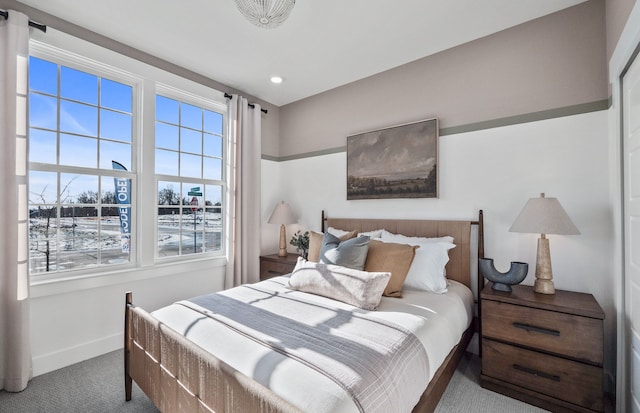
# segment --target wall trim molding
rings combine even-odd
[[[588,113],[597,111],[606,110],[610,107],[610,98],[602,100],[541,111],[518,115],[497,119],[440,129],[440,136],[450,135],[475,131],[532,122],[562,117]]]
[[[609,98],[591,102],[535,112],[462,125],[445,128],[441,128],[439,135],[440,137],[512,125],[521,124],[550,119],[589,113],[598,111],[607,110],[611,107],[612,99],[610,96]],[[343,146],[285,156],[276,156],[263,154],[261,159],[277,162],[281,162],[314,157],[337,153],[346,152],[346,145]]]
[[[336,147],[332,148],[299,154],[279,157],[273,157],[275,161],[279,162],[286,161],[301,159],[326,155],[338,153],[342,152],[346,152],[347,148],[345,144],[345,146]],[[265,159],[264,154],[262,159]]]

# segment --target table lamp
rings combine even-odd
[[[285,225],[290,224],[296,223],[297,219],[290,206],[283,201],[281,203],[277,204],[268,221],[268,223],[275,224],[281,224],[280,231],[279,249],[278,256],[283,257],[287,256],[286,243],[286,232]]]
[[[509,232],[530,233],[541,233],[539,240],[538,238],[534,291],[543,294],[555,294],[551,262],[549,244],[546,234],[572,235],[576,235],[580,233],[556,198],[546,198],[543,192],[539,198],[530,198],[511,227]]]

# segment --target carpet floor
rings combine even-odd
[[[158,410],[134,383],[133,396],[131,402],[124,402],[122,349],[49,373],[34,378],[26,389],[20,393],[11,393],[0,391],[0,412],[7,413],[77,413],[102,412],[107,413],[118,412],[157,413]],[[437,413],[480,412],[503,413],[537,413],[546,411],[496,393],[481,388],[479,384],[480,360],[476,355],[467,352],[460,363],[439,404],[436,409]]]

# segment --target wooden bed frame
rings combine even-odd
[[[132,396],[132,382],[135,381],[156,406],[163,412],[183,411],[205,413],[259,412],[270,413],[300,412],[300,410],[261,385],[237,371],[176,332],[165,326],[144,310],[133,305],[132,296],[130,292],[126,294],[124,339],[125,398],[128,402]],[[407,220],[340,218],[328,218],[322,210],[322,231],[329,227],[345,230],[356,230],[361,232],[382,229],[408,236],[433,237],[452,236],[457,247],[450,251],[450,260],[446,267],[447,277],[460,282],[471,288],[471,263],[474,256],[471,252],[471,226],[477,225],[477,257],[484,257],[483,212],[479,211],[478,220]],[[475,329],[472,323],[438,369],[412,413],[426,413],[434,411],[473,335]],[[481,290],[484,283],[480,274],[478,274],[477,292]]]

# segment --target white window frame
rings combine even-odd
[[[125,171],[108,170],[99,168],[71,167],[64,165],[57,165],[29,162],[29,172],[34,166],[38,171],[51,172],[57,172],[61,174],[83,174],[99,176],[103,175],[116,176],[131,179],[131,192],[132,196],[131,219],[133,223],[137,222],[137,214],[135,206],[138,193],[138,150],[140,138],[140,95],[142,79],[132,74],[97,61],[85,58],[75,54],[34,41],[30,45],[30,56],[45,60],[61,66],[69,67],[89,74],[128,85],[132,87],[132,130],[131,153],[131,171]],[[96,274],[128,269],[136,267],[138,259],[137,248],[139,233],[138,228],[134,225],[131,229],[130,259],[128,263],[118,264],[98,265],[46,273],[30,274],[30,281],[32,285],[71,278],[91,276]],[[65,184],[58,181],[58,186]],[[57,201],[57,208],[62,207]],[[59,153],[55,156],[59,157]]]
[[[206,254],[191,254],[157,260],[157,180],[155,172],[155,96],[159,94],[213,110],[223,115],[223,163],[227,162],[229,138],[227,121],[228,110],[224,93],[182,77],[89,43],[63,45],[64,49],[57,46],[58,39],[48,37],[55,41],[46,43],[30,39],[30,55],[45,60],[127,84],[133,87],[132,171],[135,175],[131,187],[133,201],[131,209],[132,225],[131,259],[128,263],[56,272],[49,275],[39,274],[30,278],[31,286],[37,288],[31,292],[34,297],[56,294],[125,282],[173,275],[177,269],[192,268],[210,268],[227,265],[227,237],[229,214],[227,208],[229,204],[229,177],[223,167],[223,202],[221,250]],[[118,171],[108,170],[108,174],[119,175]],[[109,66],[101,62],[111,62]]]
[[[169,262],[191,260],[208,256],[226,256],[227,246],[225,242],[227,230],[228,213],[227,210],[228,202],[226,199],[228,192],[228,180],[226,168],[224,166],[227,161],[228,135],[228,110],[227,105],[211,99],[207,99],[199,95],[187,92],[162,83],[156,83],[155,96],[159,95],[222,114],[223,118],[222,127],[223,125],[222,136],[223,140],[222,157],[223,163],[221,180],[214,180],[201,178],[185,177],[159,174],[155,174],[155,163],[154,166],[155,185],[156,201],[154,204],[156,221],[154,235],[156,242],[155,254],[154,254],[156,262]],[[157,245],[158,237],[158,230],[157,223],[158,217],[157,190],[159,181],[170,181],[179,182],[183,184],[194,182],[204,185],[221,185],[223,198],[221,207],[222,213],[221,249],[217,251],[190,254],[171,257],[159,257]],[[155,105],[154,107],[154,138],[155,136]],[[155,139],[154,141],[154,154],[155,152]]]

